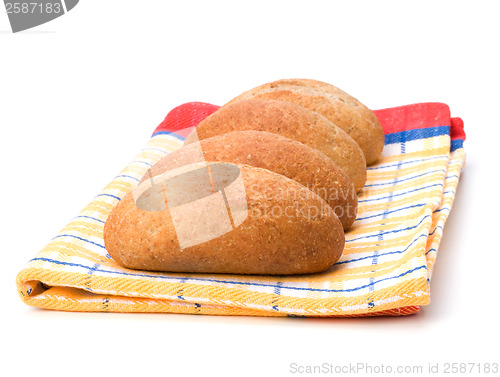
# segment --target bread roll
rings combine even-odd
[[[269,99],[292,102],[317,112],[324,116],[351,136],[358,144],[364,153],[367,164],[371,164],[377,160],[381,153],[384,145],[384,133],[379,121],[373,112],[356,99],[338,88],[332,85],[319,81],[307,79],[283,79],[260,86],[243,93],[232,100],[227,104],[231,104],[241,101],[253,99]]]
[[[183,203],[172,204],[169,196],[165,195],[165,203],[155,198],[154,185],[142,192],[137,199],[135,190],[129,193],[114,207],[105,224],[104,239],[106,249],[116,262],[127,268],[160,271],[183,272],[249,274],[298,274],[319,272],[328,269],[340,258],[344,245],[344,233],[340,222],[329,205],[321,198],[295,181],[264,169],[241,165],[211,163],[209,168],[212,172],[226,167],[236,168],[244,188],[244,197],[235,205],[229,191],[234,182],[212,179],[213,191],[228,197],[226,204],[232,217],[230,230],[219,236],[202,242],[197,242],[183,248],[179,236],[178,221],[183,221],[193,237],[203,236],[196,226],[219,228],[222,211],[209,213],[205,200],[217,194],[207,196],[198,185],[194,192],[198,199],[190,203],[189,213],[182,208],[175,214],[176,205],[183,207]],[[246,217],[241,217],[243,203],[246,207]],[[167,181],[162,181],[161,186],[165,194]],[[208,225],[198,220],[210,219]],[[192,190],[191,184],[182,189]],[[137,190],[147,184],[146,180]],[[179,214],[181,218],[173,218]]]
[[[363,153],[355,141],[341,129],[332,124],[328,119],[313,111],[292,103],[272,100],[254,100],[250,101],[241,101],[221,108],[202,121],[196,128],[196,136],[194,131],[187,138],[185,144],[235,131],[251,130],[272,132],[300,142],[320,151],[340,166],[351,180],[358,192],[362,189],[366,180],[366,163]],[[287,158],[285,155],[280,158]]]
[[[321,152],[299,142],[272,133],[260,131],[236,131],[205,139],[198,143],[190,144],[165,156],[150,169],[150,175],[156,176],[169,169],[174,169],[190,163],[201,147],[205,161],[225,162],[235,164],[244,164],[266,169],[285,176],[294,180],[316,193],[330,205],[346,230],[350,227],[355,220],[357,209],[357,196],[352,182],[338,165]],[[144,177],[142,182],[148,177]]]

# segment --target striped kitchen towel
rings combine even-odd
[[[116,264],[106,251],[103,241],[103,226],[110,211],[124,195],[135,187],[148,168],[166,154],[182,145],[184,128],[195,125],[219,107],[202,103],[187,103],[171,111],[157,129],[143,150],[66,226],[26,266],[17,276],[17,288],[21,298],[26,304],[48,309],[75,311],[164,312],[199,314],[278,316],[350,316],[405,315],[414,313],[429,303],[431,277],[445,223],[451,209],[465,158],[463,144],[465,136],[461,119],[451,118],[448,106],[441,103],[423,103],[375,111],[386,132],[384,152],[376,164],[368,167],[368,180],[359,200],[358,218],[347,234],[344,254],[334,267],[323,273],[294,276],[264,276],[209,274],[165,273],[129,270]]]

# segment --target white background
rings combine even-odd
[[[361,2],[309,1],[271,1],[263,2],[83,0],[65,16],[26,32],[12,35],[6,14],[0,5],[0,47],[1,263],[2,369],[16,375],[187,375],[292,375],[290,364],[308,365],[326,363],[340,365],[365,361],[374,365],[422,365],[458,362],[499,362],[499,261],[497,202],[499,122],[499,8],[496,2],[394,1]],[[134,157],[169,110],[187,100],[223,104],[246,89],[272,80],[290,77],[314,78],[336,84],[374,109],[427,101],[444,102],[465,121],[467,161],[451,216],[447,222],[432,282],[432,303],[415,316],[396,318],[336,319],[247,318],[176,315],[63,313],[34,309],[23,304],[17,295],[14,279],[18,271]]]

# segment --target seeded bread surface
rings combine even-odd
[[[206,161],[225,162],[236,164],[243,164],[265,169],[278,173],[294,180],[316,193],[330,205],[339,218],[345,230],[349,228],[355,220],[357,209],[357,195],[351,180],[338,165],[321,152],[299,142],[273,133],[261,131],[235,131],[202,140],[198,143],[189,144],[167,155],[157,162],[150,170],[152,176],[158,175],[169,169],[174,169],[191,162],[197,156],[200,148]],[[144,177],[141,182],[148,178]]]
[[[256,99],[268,99],[292,102],[317,112],[324,116],[351,136],[363,151],[367,165],[375,162],[381,154],[384,144],[384,133],[379,121],[375,114],[358,100],[335,86],[317,80],[303,79],[284,79],[262,85],[245,92],[230,101],[227,105],[242,101]]]
[[[366,163],[363,153],[358,145],[348,134],[318,113],[293,103],[273,100],[252,100],[237,102],[233,104],[224,106],[199,123],[195,131],[190,134],[185,141],[186,145],[196,141],[235,131],[246,131],[250,130],[271,132],[302,143],[323,153],[341,167],[354,184],[356,190],[360,191],[364,186],[366,179]]]
[[[330,268],[341,256],[345,242],[342,225],[330,206],[321,198],[294,180],[267,170],[249,166],[239,165],[245,189],[248,208],[248,217],[236,228],[214,239],[181,250],[169,211],[147,211],[137,208],[132,192],[128,194],[114,207],[105,224],[104,231],[105,247],[114,260],[124,267],[145,270],[179,272],[252,274],[299,274],[319,272]],[[276,208],[286,211],[287,215],[280,215]],[[205,206],[199,206],[199,212],[206,211]]]

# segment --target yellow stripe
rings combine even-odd
[[[130,175],[135,177],[138,179],[142,178],[148,169],[149,168],[145,165],[140,167],[136,165],[131,165],[121,171],[120,175]]]
[[[134,297],[145,298],[174,297],[182,288],[183,296],[188,302],[190,297],[196,297],[217,302],[213,297],[221,297],[226,302],[231,302],[238,307],[244,307],[250,305],[260,305],[267,306],[274,302],[280,306],[304,309],[306,313],[314,315],[321,315],[325,308],[330,314],[342,312],[338,307],[346,305],[346,300],[342,297],[335,297],[320,299],[294,298],[281,295],[276,302],[276,295],[258,292],[243,292],[237,289],[224,287],[212,286],[201,287],[197,284],[179,283],[167,283],[149,282],[117,277],[113,278],[97,275],[91,275],[91,287],[93,291],[105,294],[111,286],[116,287],[116,295],[129,296],[132,292]],[[428,293],[428,286],[425,278],[413,279],[412,273],[405,276],[394,286],[357,296],[353,303],[365,303],[394,296],[396,290],[409,285],[413,288],[407,292],[418,290]],[[37,276],[40,281],[50,286],[66,285],[72,287],[84,287],[88,280],[89,274],[59,272],[55,273],[41,269],[31,270],[31,275]],[[428,294],[417,297],[401,297],[398,305],[423,305],[428,302]],[[396,307],[393,302],[379,306],[376,310],[384,310],[389,307]],[[369,308],[349,311],[349,313],[368,312]],[[18,282],[22,280],[23,276],[21,273],[18,277]],[[29,296],[24,296],[25,301],[29,303]],[[77,310],[73,307],[77,306],[74,301],[72,310]],[[155,292],[155,297],[151,297],[151,292]]]
[[[68,242],[61,240],[57,240],[48,245],[40,252],[39,257],[49,257],[55,250],[60,256],[66,258],[62,260],[67,262],[71,262],[71,257],[80,257],[90,261],[94,263],[98,263],[111,266],[116,264],[103,256],[89,250],[80,245],[74,243]],[[55,259],[52,255],[50,259]]]
[[[360,198],[364,198],[377,195],[386,194],[393,192],[395,192],[396,187],[398,192],[403,191],[410,188],[414,188],[426,186],[432,183],[439,182],[444,179],[445,172],[440,171],[434,172],[421,177],[409,180],[405,182],[397,183],[397,186],[395,186],[390,182],[379,187],[365,187],[363,190],[363,194]],[[374,184],[378,182],[371,182],[371,181],[366,184]]]
[[[162,158],[165,154],[166,153],[162,153],[153,151],[145,151],[143,152],[142,152],[136,156],[136,159],[140,160],[143,159],[151,161],[156,161]]]
[[[118,190],[124,193],[132,190],[135,186],[135,185],[129,182],[125,181],[121,181],[115,180],[104,187],[103,192],[107,191],[108,190]]]
[[[400,155],[385,156],[380,158],[377,161],[377,165],[386,164],[392,162],[396,162],[400,160],[408,160],[420,158],[439,156],[441,155],[445,156],[449,156],[449,142],[448,145],[438,146],[438,147],[420,151],[417,151],[409,153],[405,153],[404,156]]]
[[[387,247],[385,248],[401,245],[401,246],[408,245],[411,240],[415,237],[415,235],[421,232],[423,227],[428,227],[430,222],[426,222],[424,221],[418,228],[412,229],[412,232],[407,232],[407,234],[400,237],[382,240],[383,241],[378,240],[361,242],[362,241],[355,241],[347,243],[344,249],[344,254],[348,254],[365,252],[367,250],[373,250],[373,247]]]
[[[423,263],[428,266],[428,270],[419,270],[390,281],[390,287],[363,294],[356,292],[343,292],[297,291],[297,297],[289,297],[272,293],[252,291],[252,286],[242,284],[229,286],[223,283],[216,283],[212,286],[199,283],[177,283],[143,277],[120,276],[112,274],[101,276],[102,272],[92,274],[68,272],[67,267],[34,260],[18,276],[18,289],[24,301],[30,305],[61,310],[174,312],[198,314],[265,315],[284,315],[283,312],[270,310],[273,305],[307,315],[337,315],[374,314],[380,311],[427,304],[429,299],[427,279],[432,272],[436,253],[424,254],[431,247],[437,248],[442,236],[437,231],[431,236],[420,238],[403,253],[394,256],[395,260],[371,265],[369,259],[364,266],[354,267],[348,263],[340,265],[322,274],[282,277],[260,276],[252,277],[225,275],[220,278],[243,282],[251,281],[272,285],[281,280],[285,286],[290,283],[301,284],[305,287],[338,289],[354,287],[358,281],[379,280],[391,274],[397,275]],[[393,197],[391,203],[379,202],[360,203],[358,218],[387,209],[419,203],[426,204],[418,209],[407,209],[395,213],[386,219],[369,219],[356,223],[347,236],[347,240],[380,231],[389,232],[399,227],[416,225],[441,200],[441,206],[453,204],[454,193],[442,197],[443,187]],[[402,232],[390,240],[356,241],[347,243],[343,253],[347,256],[373,251],[376,246],[381,252],[388,247],[403,250],[418,236],[446,220],[449,211],[444,211],[426,219],[416,228]],[[120,269],[117,263],[85,248],[85,242],[61,237],[46,246],[39,255],[52,259],[71,262],[78,258]],[[419,163],[409,167],[404,165],[398,170],[369,170],[368,184],[387,182],[386,186],[367,187],[366,195],[387,195],[395,190],[391,179],[402,179],[415,173],[447,168],[448,161],[443,159]],[[413,159],[449,155],[449,136],[423,140],[423,151],[383,157],[379,162],[385,164]],[[62,232],[89,237],[102,238],[103,224],[76,219],[64,227]],[[444,173],[437,172],[397,184],[397,193],[428,184],[444,182]],[[103,197],[98,197],[80,213],[105,220],[113,206]],[[137,183],[118,177],[107,185],[104,192],[120,196],[130,191]],[[182,142],[159,135],[148,142],[147,147],[175,150],[181,146]],[[149,167],[143,164],[131,164],[120,173],[141,179]],[[448,174],[459,174],[463,161],[463,151],[456,151],[449,160],[456,164],[448,167]],[[143,150],[134,160],[147,161],[153,164],[164,156],[159,152]],[[458,178],[445,181],[444,190],[456,188]],[[367,303],[386,299],[390,300],[372,309]],[[164,298],[171,297],[174,301],[181,292],[186,301],[178,303]],[[37,280],[54,287],[44,292]],[[201,303],[201,307],[189,303],[190,297]],[[197,277],[214,278],[209,274],[196,274]],[[28,296],[27,287],[31,287],[37,291]],[[90,289],[103,294],[89,293]],[[351,306],[343,311],[341,306]],[[258,309],[261,305],[269,310]],[[147,273],[153,275],[162,275],[158,273]]]
[[[405,222],[412,218],[408,216],[401,216],[399,217],[391,217],[372,222],[358,226],[353,227],[346,233],[349,240],[350,239],[367,234],[372,233],[379,231],[388,231],[393,230],[400,226]]]
[[[362,202],[358,208],[358,218],[362,218],[364,214],[372,212],[378,212],[381,210],[390,208],[391,211],[395,211],[399,207],[403,207],[408,204],[421,204],[421,201],[425,201],[425,203],[429,203],[429,199],[439,199],[442,189],[440,185],[439,188],[435,188],[428,191],[429,194],[417,193],[410,196],[403,196],[402,199],[397,199],[390,202],[382,202],[371,204],[363,203]]]
[[[342,269],[337,269],[334,276],[341,278],[341,282],[351,281],[363,278],[377,278],[392,273],[397,270],[401,270],[405,271],[411,269],[407,264],[410,260],[423,254],[425,249],[424,241],[422,242],[417,242],[412,248],[408,249],[405,253],[399,254],[399,258],[392,261],[385,262],[367,266],[353,267]]]
[[[407,175],[433,170],[440,166],[446,168],[446,160],[438,164],[436,161],[432,161],[425,163],[421,163],[417,165],[406,168],[402,168],[398,170],[386,171],[367,170],[367,177],[369,181],[382,180],[388,180],[396,178],[396,177],[400,179],[405,177]]]
[[[93,224],[87,223],[80,221],[76,222],[76,221],[65,226],[61,231],[61,233],[65,233],[75,231],[83,235],[96,237],[103,238],[103,228],[104,224]]]
[[[113,207],[113,205],[102,201],[102,199],[98,204],[96,200],[85,207],[82,211],[82,213],[89,212],[96,212],[100,213],[106,217],[107,217],[109,213]]]

